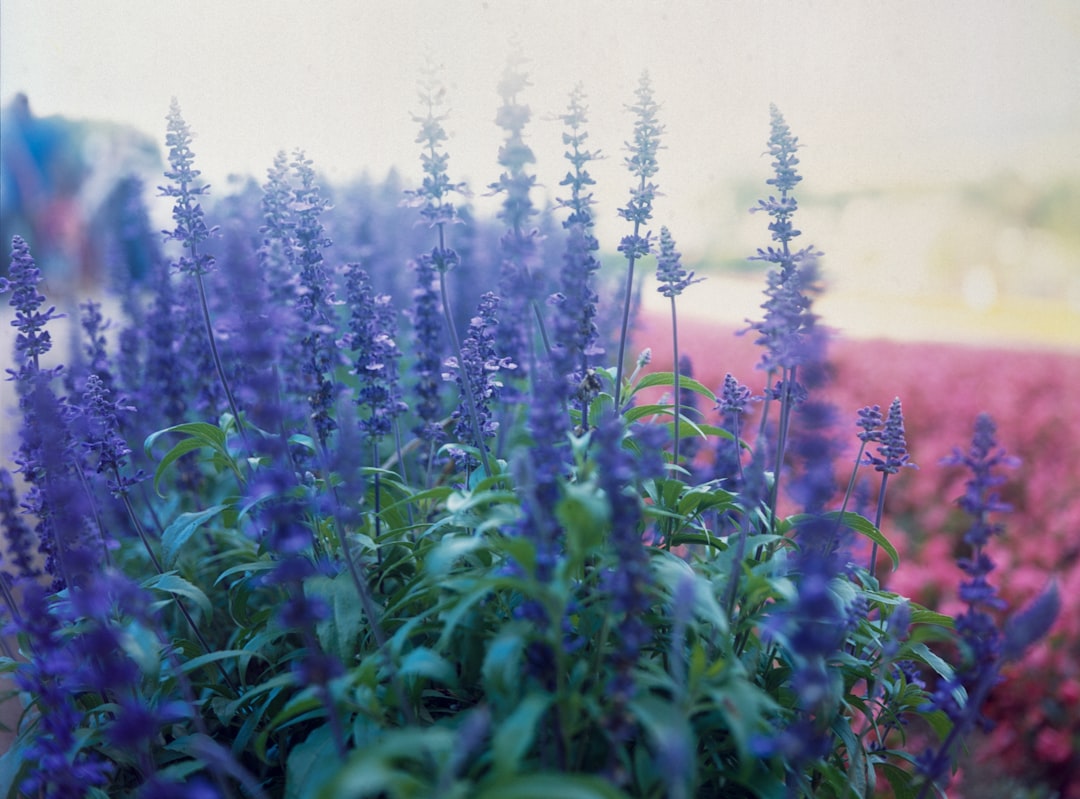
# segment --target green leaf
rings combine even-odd
[[[642,378],[631,390],[629,396],[632,396],[641,390],[656,387],[675,387],[675,376],[673,371],[651,373]],[[680,374],[679,384],[681,389],[688,389],[705,397],[715,403],[716,397],[711,390],[698,381],[683,374]]]
[[[566,546],[573,560],[580,564],[589,553],[597,551],[603,544],[605,530],[609,524],[610,510],[609,503],[603,499],[593,487],[587,485],[569,484],[564,487],[563,497],[556,504],[555,515],[566,531]]]
[[[954,672],[951,666],[939,656],[931,651],[923,642],[910,647],[910,651],[918,657],[923,662],[930,666],[938,674],[947,680],[951,680],[954,676]]]
[[[493,742],[493,754],[496,773],[506,775],[515,773],[521,759],[531,746],[535,736],[537,725],[551,704],[552,698],[544,694],[534,693],[525,697],[505,720],[499,724]],[[564,796],[559,791],[548,796]]]
[[[431,577],[440,578],[446,576],[451,570],[458,559],[487,545],[483,539],[473,536],[465,536],[447,535],[441,539],[433,551],[428,553],[425,560],[425,569]]]
[[[409,652],[402,661],[398,669],[399,677],[421,677],[430,679],[449,686],[455,685],[457,681],[454,666],[444,658],[432,650],[424,647],[419,647]]]
[[[591,775],[560,773],[556,774],[538,773],[516,776],[509,779],[497,779],[480,793],[475,795],[475,799],[628,799],[628,795],[619,790],[606,780]]]
[[[190,452],[204,447],[208,448],[230,468],[242,480],[242,474],[228,450],[226,433],[216,426],[200,422],[176,425],[151,434],[144,440],[144,450],[148,458],[153,459],[152,449],[157,440],[166,433],[178,433],[188,436],[176,444],[163,458],[155,470],[153,486],[158,495],[164,497],[159,490],[159,483],[166,469],[180,457]]]
[[[167,526],[161,535],[163,564],[166,569],[172,569],[182,548],[198,528],[222,512],[233,506],[229,504],[218,504],[199,512],[183,513]]]
[[[326,767],[338,760],[338,752],[331,730],[328,725],[316,729],[301,743],[295,746],[289,754],[287,762],[285,793],[285,799],[308,799],[316,796],[335,774],[334,769]]]
[[[361,633],[365,628],[365,620],[356,589],[348,572],[344,571],[332,578],[309,579],[305,583],[305,590],[309,593],[317,594],[326,600],[331,609],[329,617],[317,623],[316,631],[320,644],[324,650],[336,655],[346,665],[352,664],[359,648],[358,643]]]
[[[212,616],[213,610],[211,603],[203,591],[190,582],[174,572],[168,572],[152,577],[143,584],[143,588],[160,590],[174,595],[191,599],[199,608],[207,620]]]
[[[270,661],[265,657],[255,652],[247,650],[231,650],[220,650],[204,654],[191,659],[183,663],[181,669],[185,673],[193,671],[206,665],[215,662],[232,658],[245,658],[245,662],[252,657],[257,657],[269,663]]]
[[[880,548],[887,553],[892,561],[894,569],[898,568],[900,560],[897,550],[878,528],[873,525],[869,520],[858,514],[850,512],[845,512],[842,519],[842,523],[858,533],[877,543]],[[786,518],[785,522],[795,526],[804,521],[810,520],[812,517],[806,514],[799,514]],[[840,514],[837,510],[823,514],[824,517],[833,520],[840,519]]]
[[[918,792],[915,787],[913,775],[893,763],[883,762],[877,764],[881,769],[889,783],[895,799],[917,799]]]

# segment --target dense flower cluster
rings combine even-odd
[[[635,226],[620,246],[629,263],[624,294],[601,303],[581,91],[575,91],[567,115],[569,217],[561,230],[532,206],[523,75],[513,61],[502,82],[501,232],[451,205],[440,87],[425,78],[419,139],[424,183],[406,194],[421,220],[351,209],[337,222],[328,198],[351,205],[352,191],[323,193],[303,152],[277,157],[262,190],[253,182],[204,211],[187,128],[175,104],[169,116],[169,183],[180,269],[149,268],[145,287],[117,286],[145,346],[121,329],[120,369],[99,307],[85,308],[86,349],[63,398],[53,389],[60,371],[40,365],[50,345],[38,271],[20,239],[3,289],[15,293],[15,378],[21,414],[17,480],[0,469],[0,519],[7,542],[0,581],[5,631],[15,633],[0,662],[28,699],[11,752],[0,757],[0,793],[37,796],[225,797],[412,796],[753,797],[874,796],[886,780],[898,796],[932,792],[1007,668],[1046,646],[1063,593],[1052,586],[999,625],[1000,596],[989,580],[993,513],[1004,508],[995,469],[1007,462],[987,417],[979,417],[973,449],[953,457],[975,472],[960,505],[971,517],[957,622],[883,586],[873,560],[879,548],[894,564],[901,556],[883,531],[886,481],[906,487],[910,424],[897,401],[857,412],[857,464],[841,501],[837,465],[851,461],[837,434],[838,407],[858,408],[869,385],[845,380],[842,404],[810,306],[816,251],[793,251],[797,141],[774,108],[770,146],[777,197],[762,201],[775,246],[758,254],[772,266],[760,336],[768,384],[757,398],[735,378],[735,360],[709,350],[699,384],[678,345],[673,301],[692,281],[666,228],[659,233],[658,276],[672,307],[671,373],[644,347],[631,374],[622,376],[635,263],[654,249],[650,223],[661,128],[647,77],[639,85],[628,165],[637,182],[621,215]],[[546,306],[538,283],[541,229],[563,240],[559,291]],[[519,328],[527,377],[500,395],[498,373],[516,364],[495,333],[509,317]],[[857,484],[859,463],[881,474],[877,518],[868,518],[869,492]],[[1062,764],[1060,725],[1043,724],[1036,745]],[[398,326],[410,257],[416,266],[412,313]],[[903,738],[909,720],[930,721],[937,739]],[[597,341],[619,340],[619,362],[605,365]],[[478,309],[462,337],[451,304]],[[521,292],[483,293],[511,272]],[[721,417],[715,427],[698,408],[699,393]],[[623,329],[599,330],[621,304]],[[460,249],[450,246],[450,224],[461,221]],[[204,220],[226,220],[218,238]]]

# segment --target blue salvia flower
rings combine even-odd
[[[33,442],[35,473],[34,488],[27,497],[34,496],[35,503],[27,502],[27,508],[37,514],[39,521],[37,530],[42,552],[46,554],[46,570],[54,577],[53,584],[54,589],[83,584],[87,578],[98,571],[104,552],[103,532],[98,527],[86,491],[78,476],[86,471],[86,462],[71,429],[77,409],[55,395],[48,383],[40,379],[29,399],[32,411],[24,430],[24,436]]]
[[[298,149],[294,154],[291,168],[299,184],[294,189],[294,196],[296,261],[299,268],[298,312],[302,325],[303,374],[312,421],[319,444],[325,448],[329,435],[338,427],[333,414],[339,387],[333,374],[341,359],[334,334],[333,313],[331,309],[335,302],[332,283],[324,265],[323,250],[332,244],[319,218],[329,205],[316,182],[312,162]]]
[[[103,318],[100,304],[92,300],[79,305],[81,311],[80,322],[84,337],[81,348],[76,343],[72,348],[72,361],[65,373],[65,388],[71,393],[81,393],[84,389],[86,379],[89,374],[96,374],[107,386],[112,387],[114,382],[107,350],[107,341],[104,333],[110,326],[110,322]]]
[[[11,325],[16,328],[15,355],[16,370],[6,370],[16,384],[16,389],[21,396],[31,388],[37,374],[41,371],[40,358],[52,348],[52,338],[46,327],[48,323],[64,316],[57,313],[54,306],[41,310],[47,299],[37,289],[43,278],[25,241],[17,234],[13,239],[8,277],[0,277],[0,295],[12,292],[8,305],[15,309],[15,318],[11,320]],[[49,375],[54,375],[60,370],[50,370]]]
[[[355,354],[353,373],[358,376],[360,383],[356,396],[356,403],[367,408],[368,416],[360,421],[360,429],[376,445],[382,437],[391,433],[395,420],[408,409],[402,398],[399,377],[399,363],[401,354],[394,339],[397,334],[396,313],[389,295],[375,295],[368,273],[357,264],[348,264],[346,268],[346,301],[350,310],[349,330],[342,339],[341,345]]]
[[[876,420],[872,411],[863,410],[867,415],[860,411],[860,424],[865,430],[859,435],[866,443],[873,434],[879,443],[877,456],[866,453],[867,463],[872,465],[882,476],[875,521],[875,526],[880,527],[883,516],[887,482],[890,475],[896,474],[904,467],[917,468],[911,461],[907,449],[902,408],[900,398],[894,398],[880,431],[871,431],[867,426]],[[874,572],[878,547],[875,541],[870,555],[869,572]]]
[[[675,298],[693,283],[700,282],[703,278],[694,279],[694,274],[683,269],[681,265],[681,255],[675,249],[675,242],[668,228],[664,225],[661,229],[660,240],[660,249],[657,259],[657,271],[658,291],[664,296],[669,298],[671,303],[674,379],[674,402],[676,431],[673,453],[673,462],[677,464],[680,458],[681,428],[680,418],[682,405],[681,386],[681,367],[678,343],[678,331]]]
[[[457,362],[462,364],[465,359],[450,303],[447,282],[447,274],[459,264],[459,254],[446,244],[446,222],[457,218],[454,210],[447,200],[446,193],[461,191],[445,178],[446,156],[438,149],[445,136],[441,123],[441,117],[435,113],[435,108],[441,101],[441,92],[436,92],[433,87],[437,85],[432,77],[426,85],[422,96],[429,107],[418,140],[427,143],[428,150],[422,157],[427,175],[423,188],[411,193],[414,202],[422,203],[429,226],[438,229],[438,243],[429,256],[422,256],[420,260],[421,289],[416,295],[418,300],[432,302],[423,295],[434,293],[433,278],[429,281],[427,270],[433,270],[438,276],[440,300],[447,330]],[[483,453],[484,448],[478,400],[474,393],[471,381],[465,380],[461,383],[472,438]],[[422,428],[423,434],[433,445],[439,434],[428,421]],[[425,362],[422,367],[421,378],[423,382],[434,378]],[[436,350],[432,347],[421,353],[421,358],[432,358]],[[492,472],[485,456],[481,464],[486,475]],[[425,390],[437,395],[436,386],[425,386]],[[433,403],[425,412],[430,412],[434,407]],[[419,310],[415,319],[422,319]]]
[[[616,567],[604,573],[602,585],[610,600],[610,607],[617,619],[617,640],[612,655],[613,675],[607,688],[611,704],[605,725],[610,736],[617,742],[625,741],[633,732],[633,723],[626,709],[637,691],[632,672],[641,651],[651,643],[652,632],[644,617],[651,604],[650,589],[649,558],[642,539],[642,512],[637,486],[639,480],[660,476],[664,470],[660,448],[667,433],[660,426],[640,426],[635,428],[640,454],[637,458],[623,446],[625,428],[619,415],[609,415],[594,432],[595,455],[600,485],[607,497],[611,512],[611,541]]]
[[[530,84],[526,74],[520,68],[525,59],[519,56],[511,56],[497,88],[503,102],[496,115],[496,122],[506,133],[498,154],[498,161],[503,170],[498,180],[488,186],[492,193],[505,195],[498,217],[506,226],[507,230],[500,240],[501,260],[499,283],[499,293],[504,306],[506,322],[498,328],[497,349],[520,367],[522,379],[531,375],[528,368],[531,336],[528,318],[531,305],[542,334],[546,338],[543,320],[536,302],[538,291],[535,270],[539,257],[540,234],[531,221],[537,212],[529,195],[536,181],[526,170],[536,159],[523,137],[524,129],[530,119],[530,107],[519,102],[518,97]]]
[[[15,680],[19,687],[34,696],[40,716],[33,742],[21,753],[25,763],[31,764],[27,775],[19,786],[24,796],[85,797],[94,786],[105,785],[113,765],[90,747],[82,747],[73,759],[71,753],[76,751],[76,735],[83,721],[83,713],[76,703],[78,696],[71,686],[79,682],[81,666],[75,650],[67,643],[67,620],[51,610],[45,589],[31,582],[25,586],[22,601],[22,615],[18,627],[28,644],[29,662],[15,671]]]
[[[751,211],[765,211],[772,219],[769,226],[773,240],[780,246],[761,249],[750,260],[764,260],[775,268],[768,274],[764,320],[749,325],[760,334],[756,342],[767,348],[759,367],[769,372],[779,369],[790,370],[804,363],[821,361],[821,342],[808,294],[817,292],[817,259],[822,254],[811,247],[793,251],[789,243],[802,232],[794,228],[791,219],[798,207],[796,199],[790,193],[801,180],[795,168],[800,161],[796,155],[799,145],[778,109],[771,105],[771,134],[769,146],[774,174],[766,183],[779,189],[781,195],[762,200]]]
[[[192,277],[198,293],[198,302],[188,302],[189,313],[194,314],[199,310],[211,361],[230,411],[243,435],[242,417],[232,392],[218,348],[211,317],[204,276],[214,268],[214,258],[200,246],[218,233],[218,227],[207,228],[198,198],[208,193],[209,185],[199,183],[200,171],[193,167],[194,155],[190,147],[192,135],[182,116],[177,101],[173,97],[168,118],[166,142],[169,150],[169,167],[164,174],[171,181],[170,185],[159,187],[160,195],[174,198],[173,217],[177,227],[171,231],[162,231],[166,239],[179,242],[183,250],[176,264],[179,271]],[[205,388],[203,396],[210,409],[217,407],[213,400],[216,389]],[[213,381],[206,379],[210,370],[200,370],[198,376],[205,385]],[[182,330],[189,339],[196,324],[182,326]]]
[[[722,414],[722,427],[731,434],[731,438],[718,437],[715,447],[714,472],[716,477],[725,481],[725,485],[731,490],[737,490],[742,484],[742,450],[739,442],[742,435],[742,418],[745,414],[752,394],[749,388],[741,384],[732,374],[727,373],[719,390],[715,409]]]
[[[593,286],[594,276],[601,264],[595,254],[600,245],[594,235],[593,196],[589,188],[596,183],[587,170],[588,162],[601,156],[585,148],[588,133],[583,129],[587,120],[583,89],[579,84],[571,94],[567,113],[561,117],[567,128],[563,135],[563,142],[569,149],[564,153],[572,168],[559,185],[570,187],[570,197],[557,199],[558,206],[570,209],[570,214],[562,225],[567,231],[567,241],[559,278],[559,292],[549,300],[556,310],[553,322],[553,347],[552,358],[555,372],[574,384],[581,384],[588,372],[590,359],[604,352],[599,345],[596,321],[598,296]],[[583,410],[596,390],[586,390],[581,398]]]
[[[166,145],[169,150],[169,167],[164,174],[172,183],[158,188],[161,196],[174,198],[173,218],[176,226],[172,231],[162,231],[167,240],[174,240],[181,244],[183,251],[177,263],[179,271],[193,275],[204,275],[214,267],[214,259],[211,254],[200,249],[200,245],[216,234],[217,228],[207,228],[199,198],[209,193],[209,186],[200,182],[201,172],[194,168],[194,154],[191,149],[192,133],[183,118],[177,100],[173,97],[167,119]]]
[[[0,574],[0,581],[9,576],[15,581],[36,579],[41,573],[35,562],[33,553],[34,535],[20,508],[12,477],[7,469],[0,467],[0,520],[3,526],[8,561],[15,570],[10,574]]]
[[[451,371],[443,374],[444,380],[454,380],[460,388],[463,405],[466,400],[466,394],[470,391],[475,403],[476,421],[482,440],[474,442],[477,449],[484,453],[487,440],[494,436],[499,424],[493,417],[492,410],[502,393],[503,385],[498,379],[499,373],[515,369],[517,365],[508,357],[501,357],[496,351],[497,331],[500,325],[495,314],[500,304],[500,298],[490,291],[481,297],[476,314],[470,322],[468,334],[462,343],[461,352],[462,364],[454,357],[447,358],[445,366]],[[466,407],[460,407],[451,414],[456,421],[454,432],[459,441],[471,440],[474,435],[470,415]]]
[[[656,277],[658,284],[657,289],[659,293],[666,297],[673,299],[678,296],[690,285],[703,281],[705,278],[694,278],[694,272],[687,272],[681,265],[681,254],[676,251],[675,242],[667,226],[662,226],[660,235]]]
[[[796,716],[771,741],[775,751],[782,752],[792,773],[799,773],[805,763],[831,751],[832,733],[828,724],[835,711],[839,687],[834,679],[833,660],[840,656],[848,627],[862,611],[860,606],[845,606],[830,584],[845,578],[848,567],[848,529],[829,519],[824,513],[836,490],[833,466],[838,449],[830,434],[835,422],[835,409],[826,403],[808,400],[797,407],[798,425],[793,427],[790,449],[800,468],[789,485],[789,493],[804,511],[795,527],[794,539],[799,547],[792,564],[796,585],[795,598],[779,606],[766,623],[767,635],[785,639],[793,667],[791,683],[796,699]]]
[[[113,388],[114,381],[110,367],[105,331],[110,328],[110,322],[104,318],[101,312],[101,304],[94,301],[88,301],[80,306],[83,312],[81,319],[81,323],[85,338],[84,352],[88,360],[87,367],[90,373],[97,375],[105,386]]]
[[[636,261],[652,252],[652,246],[649,233],[642,235],[643,226],[652,218],[652,205],[658,190],[650,179],[658,172],[657,154],[660,147],[660,137],[664,129],[656,117],[660,107],[654,100],[651,82],[647,72],[642,74],[636,92],[637,102],[629,109],[635,114],[634,140],[626,145],[630,155],[625,159],[628,169],[638,182],[631,190],[628,204],[617,212],[620,216],[633,224],[633,232],[621,240],[618,249],[628,261],[628,267],[623,296],[623,310],[616,367],[615,408],[620,408],[623,368],[630,316],[634,295],[634,268]]]
[[[132,451],[120,434],[122,414],[136,410],[123,399],[113,399],[111,390],[98,375],[92,373],[87,378],[82,401],[82,411],[84,418],[82,445],[89,457],[89,465],[94,466],[97,472],[106,474],[110,480],[109,489],[114,494],[126,493],[131,486],[143,479],[143,475],[125,476],[120,473]]]
[[[0,293],[12,292],[9,303],[16,311],[11,323],[16,329],[14,361],[18,368],[6,370],[14,382],[23,423],[20,432],[20,444],[13,458],[29,488],[24,498],[24,506],[29,515],[37,519],[36,532],[40,551],[46,556],[45,567],[58,588],[66,583],[60,561],[54,516],[65,509],[55,507],[52,502],[61,498],[49,481],[58,482],[69,473],[68,459],[51,457],[56,446],[67,446],[70,410],[57,399],[49,384],[62,368],[41,369],[40,358],[52,348],[52,338],[45,326],[58,317],[53,306],[41,311],[47,299],[38,290],[42,277],[24,240],[17,235],[13,239],[9,278],[0,278]],[[51,460],[55,473],[46,467]]]
[[[436,276],[431,257],[420,257],[414,264],[418,286],[413,292],[413,306],[409,314],[414,330],[414,359],[413,370],[418,378],[414,389],[417,399],[413,406],[420,423],[414,430],[415,434],[435,446],[443,442],[445,435],[439,423],[442,417],[443,406],[440,388],[445,338],[443,334],[444,324],[441,314],[441,303],[436,285]]]
[[[948,715],[954,726],[949,735],[937,750],[929,749],[919,757],[917,764],[927,780],[919,796],[925,796],[931,783],[943,777],[950,763],[952,744],[977,724],[987,731],[994,725],[980,713],[983,702],[998,678],[1003,646],[1002,632],[991,612],[998,611],[1005,606],[987,577],[996,566],[985,550],[991,536],[1003,532],[1003,525],[989,520],[990,514],[1010,511],[1010,506],[1001,501],[997,489],[1005,480],[999,469],[1019,464],[997,443],[995,422],[985,412],[976,418],[971,446],[966,453],[956,449],[941,462],[945,465],[964,465],[972,474],[958,503],[973,519],[963,539],[971,547],[971,555],[958,559],[958,564],[968,577],[959,586],[960,599],[968,606],[955,620],[955,627],[966,650],[965,664],[949,679],[941,679],[924,710],[937,709]],[[1045,632],[1056,613],[1056,605],[1051,601],[1043,601],[1046,606],[1035,613],[1039,618],[1037,628]],[[962,687],[966,690],[967,700],[962,706],[955,698],[956,691]]]
[[[898,473],[904,467],[917,468],[910,461],[907,449],[902,408],[899,398],[894,398],[877,439],[880,443],[878,447],[878,456],[867,454],[867,462],[875,467],[876,471],[881,472],[885,476]]]
[[[562,543],[562,529],[554,511],[561,496],[559,481],[566,472],[565,449],[569,424],[562,404],[565,398],[565,381],[547,370],[537,375],[529,408],[529,425],[532,441],[526,457],[517,461],[519,476],[516,482],[522,489],[522,515],[513,533],[532,542],[535,552],[535,577],[542,582],[548,582],[553,578]],[[534,639],[525,650],[528,673],[550,690],[556,685],[554,648],[546,641]],[[528,599],[515,609],[515,616],[528,621],[543,633],[550,634],[555,622],[540,602]],[[563,619],[563,627],[569,627],[568,619]],[[519,570],[517,564],[512,564],[511,571]]]
[[[858,411],[856,424],[862,430],[857,436],[863,444],[880,441],[884,422],[880,406],[876,404],[872,406],[866,406]]]
[[[267,170],[267,182],[263,185],[260,205],[263,223],[259,228],[262,239],[259,251],[259,258],[270,293],[271,300],[277,303],[290,303],[297,299],[298,278],[295,271],[296,243],[294,239],[295,223],[293,216],[293,190],[289,180],[289,159],[284,151],[279,151],[275,156],[272,167]]]
[[[284,151],[279,151],[267,173],[267,182],[263,185],[260,203],[262,223],[259,228],[261,239],[257,254],[266,296],[265,307],[272,308],[283,331],[291,332],[277,337],[274,361],[283,396],[303,405],[308,405],[304,369],[303,330],[298,317],[300,284],[296,261],[298,253],[295,238],[294,197],[289,175],[289,159]],[[288,409],[297,413],[285,413],[285,408],[280,409],[290,427],[301,424],[308,413],[290,403]],[[253,306],[250,311],[259,310]]]

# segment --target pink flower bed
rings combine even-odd
[[[1003,499],[1014,506],[1013,513],[1000,516],[1006,532],[992,544],[991,554],[999,568],[990,575],[1013,610],[1035,597],[1052,574],[1058,581],[1064,608],[1050,634],[1021,663],[1011,668],[992,696],[986,711],[998,726],[976,746],[975,762],[1002,768],[1024,783],[1038,781],[1056,789],[1063,799],[1080,798],[1080,617],[1074,601],[1080,594],[1080,415],[1071,411],[1080,392],[1080,355],[1054,352],[979,348],[942,344],[836,340],[829,349],[836,376],[827,393],[850,424],[851,456],[837,471],[847,476],[857,448],[855,420],[858,408],[878,403],[885,410],[895,395],[903,402],[909,450],[919,470],[906,470],[889,481],[884,530],[900,551],[903,562],[894,574],[882,568],[878,574],[889,588],[949,614],[961,610],[956,588],[963,575],[955,564],[968,521],[953,501],[963,492],[964,470],[939,464],[954,446],[968,447],[976,414],[987,411],[996,419],[1001,443],[1022,462],[1002,488]],[[750,336],[737,337],[732,330],[693,320],[680,321],[680,353],[691,357],[696,378],[716,392],[728,371],[760,394],[764,374],[755,368],[761,354]],[[652,370],[671,370],[670,322],[661,318],[645,318],[636,337],[640,346],[653,346]]]

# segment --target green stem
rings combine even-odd
[[[628,257],[628,267],[625,288],[625,293],[616,370],[614,405],[616,413],[620,413],[620,402],[622,387],[622,378],[628,332],[630,311],[632,304],[632,290],[636,255],[632,250]],[[633,238],[636,242],[639,235],[641,225],[640,221],[634,221]],[[643,175],[640,180],[639,190],[644,191],[646,187],[646,180]]]
[[[673,450],[673,464],[677,465],[679,461],[680,447],[681,413],[681,394],[678,337],[675,295],[671,295],[671,312],[672,322],[674,390],[675,432]]]
[[[199,295],[203,320],[213,361],[231,412],[235,420],[236,427],[244,441],[245,447],[250,448],[243,422],[240,415],[239,409],[228,382],[217,346],[214,334],[202,272],[197,270],[195,274]],[[190,247],[192,260],[197,263],[196,249],[194,245]]]

